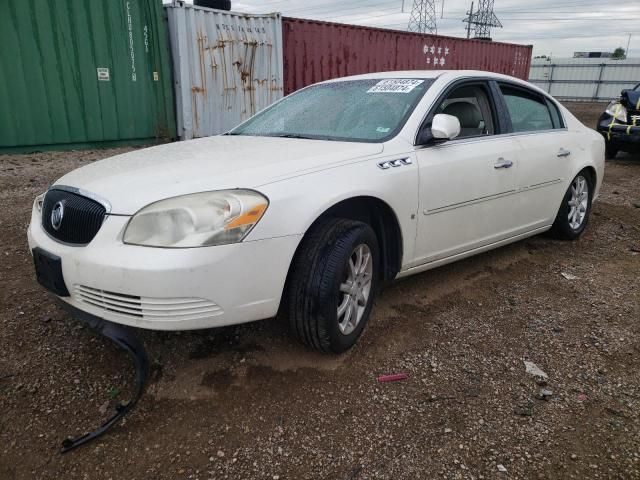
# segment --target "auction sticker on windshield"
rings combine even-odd
[[[406,79],[386,79],[380,81],[366,92],[369,93],[409,93],[416,87],[424,82],[424,80]]]

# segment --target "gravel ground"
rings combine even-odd
[[[133,374],[125,355],[66,315],[36,283],[25,237],[32,200],[60,175],[83,164],[124,150],[0,156],[2,254],[0,302],[0,479],[259,479],[574,478],[640,478],[640,157],[623,156],[607,164],[605,183],[585,234],[577,243],[561,242],[540,236],[395,283],[379,296],[369,325],[358,346],[343,356],[322,356],[299,347],[276,320],[206,331],[176,333],[140,332],[153,362],[151,383],[135,411],[99,441],[60,456],[60,441],[98,425],[118,401],[128,398]],[[378,374],[407,372],[406,381],[377,383]],[[549,375],[547,381],[526,372],[524,361],[532,362]],[[582,107],[579,113],[588,125],[603,106]]]
[[[598,119],[603,112],[608,102],[565,102],[564,105],[578,118],[587,126],[591,128],[596,128]]]

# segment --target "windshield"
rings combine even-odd
[[[433,79],[368,79],[326,83],[309,87],[289,96],[253,117],[229,133],[233,135],[267,136],[317,139],[343,141],[382,142],[396,135],[402,127],[429,86],[433,83]]]

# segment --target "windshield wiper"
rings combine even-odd
[[[314,139],[314,138],[307,136],[299,134],[279,134],[275,135],[269,135],[267,136],[282,138],[287,138],[306,139]]]

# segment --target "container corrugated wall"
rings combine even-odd
[[[0,141],[0,150],[41,149],[99,144],[176,136],[167,35],[161,0],[63,0],[6,1],[0,16]]]
[[[532,47],[528,46],[433,35],[428,35],[384,29],[299,19],[284,17],[283,24],[285,93],[289,93],[312,83],[342,76],[373,72],[399,70],[448,69],[477,69],[507,74],[524,79],[528,77]]]
[[[226,12],[184,4],[167,6],[174,69],[178,133],[181,140],[221,133],[230,129],[281,97],[283,93],[282,70],[282,33],[280,14],[254,15]]]
[[[544,59],[537,59],[533,60],[530,70],[529,80],[552,95],[561,99],[589,101],[606,101],[618,97],[622,89],[632,88],[640,82],[640,58],[633,58],[622,60],[617,60],[598,58],[555,58],[551,61]]]

